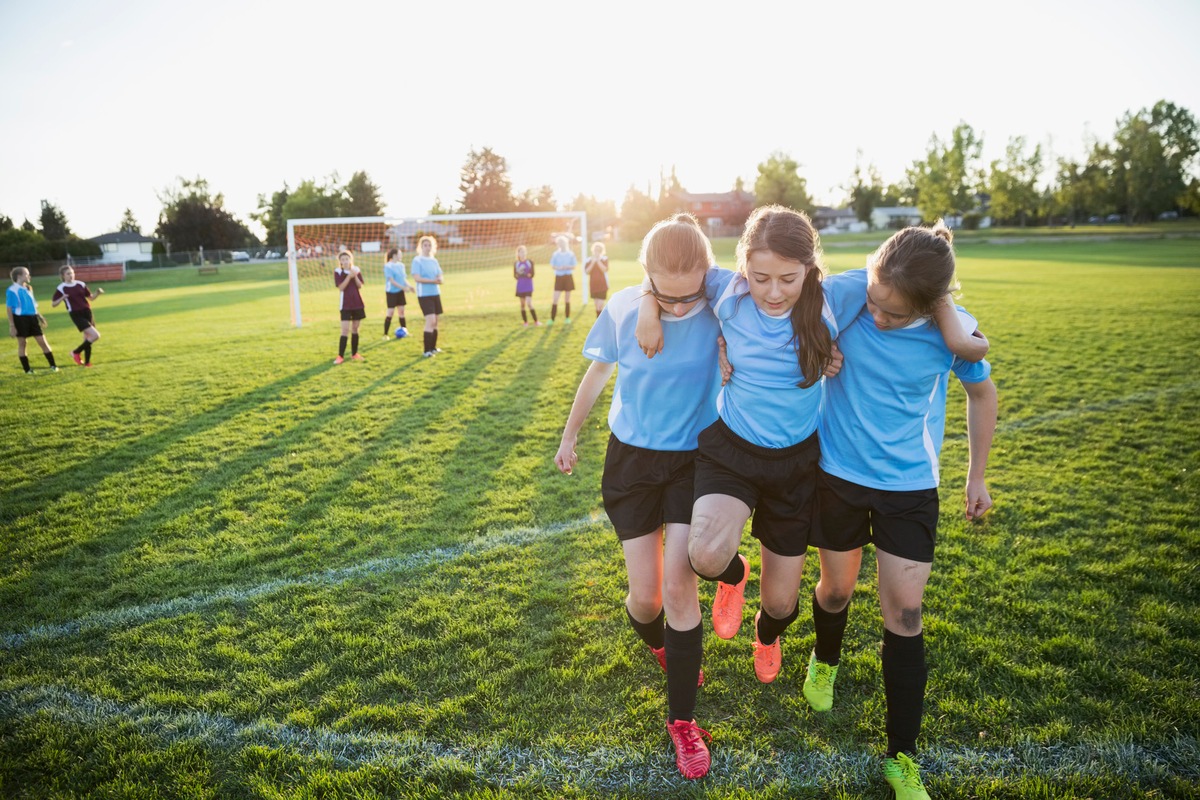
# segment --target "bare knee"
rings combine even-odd
[[[626,600],[626,606],[630,615],[640,622],[649,622],[656,618],[662,610],[661,594],[657,592],[644,590],[638,592],[635,587],[631,587]]]
[[[820,606],[824,611],[831,613],[839,613],[845,609],[849,604],[852,598],[852,590],[847,590],[841,587],[835,587],[820,591],[821,586],[818,586],[817,599]]]
[[[707,535],[712,528],[704,517],[693,518],[692,530],[689,538],[688,551],[693,570],[702,577],[712,579],[725,571],[734,555],[735,550],[729,548],[715,536]]]

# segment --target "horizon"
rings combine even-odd
[[[204,178],[232,214],[256,231],[257,197],[313,179],[365,171],[379,188],[386,215],[426,214],[435,201],[457,206],[459,173],[470,149],[489,147],[506,159],[515,191],[550,185],[560,206],[583,194],[620,205],[630,186],[656,193],[659,175],[674,170],[690,193],[729,192],[740,177],[752,191],[759,164],[778,150],[796,159],[816,204],[839,206],[861,149],[863,168],[874,164],[886,184],[900,181],[907,166],[924,156],[932,135],[944,140],[963,121],[984,139],[983,165],[1001,157],[1010,137],[1025,136],[1028,149],[1041,144],[1044,163],[1083,156],[1087,137],[1110,141],[1119,118],[1163,100],[1200,113],[1200,51],[1188,39],[1200,26],[1200,6],[1180,0],[1158,0],[1134,13],[1114,2],[1017,2],[998,12],[970,8],[937,17],[876,2],[865,8],[804,10],[773,1],[742,15],[717,14],[717,3],[698,4],[687,13],[620,0],[598,11],[528,17],[521,9],[467,4],[451,23],[425,18],[416,28],[402,11],[351,0],[332,11],[316,3],[263,2],[244,8],[229,0],[217,0],[202,11],[159,6],[147,0],[123,3],[52,0],[42,5],[0,7],[0,70],[15,86],[0,116],[0,214],[37,224],[42,198],[58,206],[81,239],[114,231],[127,207],[146,233],[157,225],[160,193],[179,178]],[[763,46],[767,31],[795,33],[796,47]],[[355,30],[400,32],[394,37],[353,37]]]

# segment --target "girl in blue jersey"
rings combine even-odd
[[[931,229],[910,227],[895,234],[872,255],[865,270],[855,270],[866,279],[867,305],[841,332],[838,341],[846,362],[838,375],[826,381],[820,426],[821,454],[818,481],[819,530],[812,538],[820,553],[820,577],[811,603],[817,640],[802,691],[817,711],[830,710],[849,604],[858,577],[864,544],[875,544],[879,598],[884,624],[882,664],[887,710],[885,776],[900,800],[927,798],[913,757],[921,721],[927,676],[922,629],[922,599],[931,572],[938,515],[939,454],[943,438],[948,377],[952,372],[963,385],[967,397],[968,463],[965,513],[968,520],[979,519],[992,505],[983,477],[996,422],[997,400],[988,362],[969,363],[952,354],[930,317],[954,284],[955,263],[951,232],[940,222]],[[975,332],[975,320],[959,308],[963,331]]]
[[[711,270],[705,285],[736,370],[718,398],[719,419],[699,437],[689,558],[698,576],[718,583],[712,614],[714,631],[722,638],[731,639],[740,629],[749,564],[737,551],[743,529],[753,514],[752,535],[759,540],[762,564],[760,608],[755,617],[754,666],[759,681],[771,683],[781,670],[780,634],[797,618],[799,589],[811,530],[815,521],[815,495],[819,447],[816,432],[821,393],[819,381],[834,357],[833,341],[841,327],[852,322],[865,303],[865,275],[839,275],[825,280],[818,235],[806,215],[780,206],[764,206],[752,212],[737,248],[738,271]],[[638,338],[649,355],[662,347],[654,314],[645,314],[638,324]],[[967,347],[967,336],[955,333],[956,347]]]
[[[561,235],[556,238],[557,250],[551,255],[550,265],[554,271],[555,279],[551,311],[551,320],[546,324],[553,324],[556,318],[560,296],[565,294],[565,313],[564,324],[571,324],[570,296],[575,287],[574,282],[574,270],[577,265],[575,254],[569,249],[569,241],[567,237]]]
[[[387,309],[384,323],[383,334],[385,340],[389,339],[388,334],[394,311],[399,308],[399,318],[395,338],[405,338],[408,334],[406,326],[405,306],[407,302],[405,292],[415,292],[416,288],[408,280],[404,264],[400,259],[400,249],[395,247],[388,249],[384,269],[385,293],[387,304]]]
[[[45,337],[42,326],[43,320],[37,309],[30,282],[30,273],[27,267],[14,267],[9,274],[12,282],[6,292],[6,312],[8,319],[10,336],[16,338],[18,343],[18,357],[25,374],[33,374],[33,370],[26,355],[26,338],[34,338],[42,350],[52,372],[58,371],[51,347]]]
[[[716,419],[716,396],[721,384],[716,358],[719,327],[705,300],[705,272],[713,260],[711,248],[695,218],[681,213],[655,225],[644,239],[639,259],[650,281],[655,314],[661,314],[668,352],[652,367],[633,336],[643,292],[634,286],[615,293],[588,334],[582,353],[593,361],[580,383],[554,462],[561,471],[570,475],[577,462],[576,439],[586,417],[616,368],[617,376],[608,418],[611,431],[601,484],[604,506],[623,548],[629,583],[625,606],[630,623],[667,672],[668,730],[676,751],[677,766],[686,779],[701,778],[709,770],[708,733],[696,725],[694,716],[702,653],[702,632],[696,577],[688,563],[687,546],[693,499],[693,469],[699,433]]]
[[[419,254],[412,259],[411,270],[413,281],[417,284],[416,291],[420,307],[424,316],[424,357],[430,357],[443,351],[437,347],[438,329],[438,318],[443,312],[440,294],[440,286],[443,282],[442,270],[434,255],[436,251],[436,242],[432,236],[422,236],[419,241]]]

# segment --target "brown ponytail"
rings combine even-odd
[[[959,288],[955,276],[955,255],[952,244],[953,234],[940,218],[932,228],[910,227],[900,230],[881,245],[868,260],[868,269],[876,282],[890,287],[906,300],[918,316],[931,317],[947,292],[955,291]]]

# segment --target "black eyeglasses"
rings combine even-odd
[[[651,294],[661,303],[669,305],[682,304],[686,304],[698,301],[706,297],[706,287],[705,280],[702,278],[700,289],[696,293],[681,297],[674,297],[665,295],[660,293],[654,283],[652,278],[647,275],[650,285]]]

